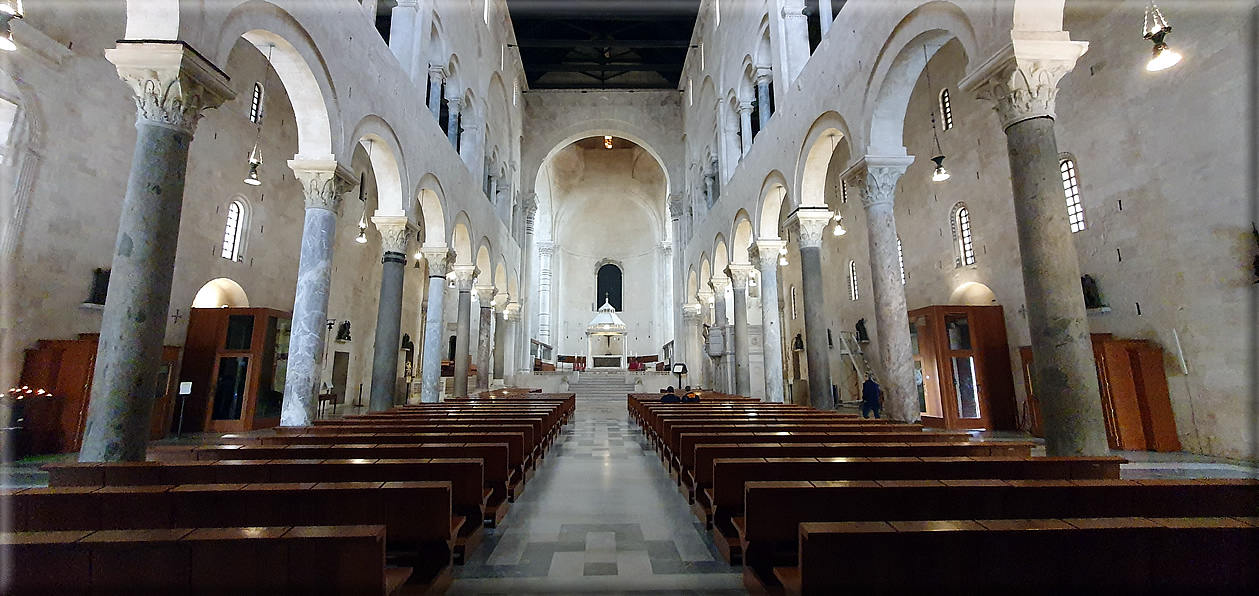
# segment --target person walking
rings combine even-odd
[[[878,383],[874,379],[873,374],[867,373],[866,378],[862,386],[862,399],[861,414],[863,419],[869,418],[872,412],[875,419],[881,418],[881,389]]]

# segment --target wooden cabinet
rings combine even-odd
[[[290,313],[262,308],[234,308],[194,309],[190,313],[181,381],[193,383],[191,393],[185,397],[175,421],[181,431],[239,432],[278,426],[283,398],[291,323]]]
[[[1016,428],[1013,380],[1002,306],[932,306],[909,312],[916,382],[923,425],[951,429],[1007,430]]]
[[[20,385],[52,392],[54,397],[27,413],[26,422],[31,454],[64,453],[78,451],[81,446],[93,381],[99,334],[80,334],[77,340],[40,340],[35,348],[26,350]],[[172,415],[179,366],[180,348],[166,345],[163,350],[150,427],[150,440],[165,439]]]
[[[1092,343],[1098,377],[1103,416],[1111,449],[1173,452],[1181,450],[1172,409],[1163,361],[1163,349],[1153,341],[1116,339],[1110,334],[1092,334]],[[1040,406],[1034,392],[1032,348],[1025,346],[1020,348],[1024,380],[1028,398],[1027,425],[1035,436],[1044,437]]]

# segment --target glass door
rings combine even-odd
[[[981,391],[976,366],[976,354],[972,337],[972,329],[967,313],[950,313],[945,315],[945,330],[947,338],[947,356],[950,366],[952,393],[952,404],[956,409],[957,418],[964,421],[963,428],[983,428],[987,426],[986,413],[982,409]]]
[[[938,418],[943,417],[936,367],[931,330],[931,318],[926,315],[920,315],[910,320],[911,343],[914,361],[915,380],[919,403],[920,414],[925,417]]]

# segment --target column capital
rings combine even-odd
[[[715,292],[711,289],[705,289],[697,289],[696,296],[700,301],[699,305],[702,309],[706,305],[712,304],[715,299]]]
[[[538,200],[538,196],[536,192],[529,192],[527,193],[522,193],[522,212],[525,218],[531,218],[535,216],[538,210],[539,205]]]
[[[478,286],[473,286],[472,290],[475,294],[482,308],[492,307],[494,299],[498,292],[494,286]]]
[[[456,265],[451,268],[450,275],[453,275],[458,291],[463,292],[470,292],[473,288],[473,284],[478,272],[477,268],[472,265]]]
[[[117,47],[105,51],[105,58],[114,64],[121,79],[130,86],[136,97],[137,121],[172,128],[192,135],[205,110],[215,108],[236,97],[229,85],[229,77],[212,63],[183,42],[175,41],[119,41]]]
[[[772,78],[773,71],[770,66],[757,65],[755,68],[754,82],[757,84],[768,83]]]
[[[685,303],[682,308],[683,319],[686,324],[698,326],[703,322],[703,312],[702,305],[698,303]]]
[[[298,181],[302,184],[307,209],[321,209],[338,212],[343,195],[353,190],[358,181],[351,171],[333,160],[295,160],[287,162]]]
[[[748,252],[750,258],[755,266],[762,272],[769,271],[777,271],[779,257],[781,249],[786,246],[786,242],[778,239],[771,240],[759,240],[749,247]]]
[[[737,110],[741,115],[745,113],[750,113],[754,106],[751,101],[743,101],[739,101],[737,106]]]
[[[1065,32],[1057,39],[1045,39],[1042,34],[1016,31],[1012,33],[1012,42],[965,77],[960,83],[961,90],[975,94],[977,98],[992,102],[1004,129],[1023,121],[1035,118],[1056,116],[1056,97],[1060,80],[1073,69],[1078,60],[1089,48],[1088,42],[1070,40]]]
[[[509,322],[516,322],[521,320],[522,308],[518,302],[513,301],[507,303],[504,308],[503,313],[504,319]]]
[[[852,190],[857,192],[864,207],[869,209],[877,205],[894,205],[896,186],[899,180],[915,160],[914,156],[867,156],[861,159],[842,174],[841,178]]]
[[[790,229],[794,231],[800,248],[821,248],[825,227],[830,223],[833,213],[823,205],[814,207],[800,207],[788,218],[787,223]]]
[[[672,193],[669,197],[668,207],[669,209],[670,215],[673,219],[677,220],[683,217],[684,213],[685,197],[684,193]]]
[[[409,8],[414,9],[418,8],[418,0],[397,0],[397,4],[396,8]]]
[[[805,7],[801,1],[800,6],[785,6],[782,8],[781,13],[784,18],[803,18],[807,19],[807,16],[804,12]]]
[[[425,247],[420,249],[428,267],[428,275],[430,278],[437,277],[445,278],[446,274],[450,271],[450,264],[454,260],[455,256],[454,252],[444,247],[436,248]]]
[[[725,271],[731,282],[735,290],[746,290],[748,283],[752,276],[754,268],[751,264],[729,264]]]
[[[457,96],[451,96],[447,95],[445,99],[447,100],[448,104],[448,109],[449,113],[455,114],[459,114],[461,110],[461,97]]]
[[[724,277],[714,277],[710,279],[708,286],[709,285],[712,289],[715,297],[724,297],[725,290],[731,286],[731,279]]]
[[[549,241],[537,242],[537,249],[540,256],[552,256],[557,248],[555,243]]]
[[[673,247],[673,242],[667,240],[660,242],[659,246],[661,250],[666,256],[672,253]]]
[[[382,236],[382,250],[387,253],[396,253],[406,255],[409,248],[409,244],[412,233],[409,227],[409,219],[404,215],[400,216],[394,215],[376,215],[371,218],[372,222],[380,232]]]
[[[434,78],[444,80],[446,76],[446,65],[430,63],[428,67],[428,71],[430,78]]]

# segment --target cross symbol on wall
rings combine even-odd
[[[174,313],[169,316],[176,323],[180,322],[184,317],[181,313],[180,309],[176,309]]]

